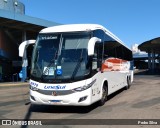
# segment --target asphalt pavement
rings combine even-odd
[[[53,128],[51,127],[60,128],[80,128],[84,127],[93,128],[148,128],[159,128],[160,124],[156,125],[146,124],[142,124],[148,121],[156,121],[160,122],[160,75],[135,75],[134,81],[130,89],[128,90],[121,89],[121,90],[108,97],[108,101],[103,106],[99,106],[96,104],[86,107],[62,106],[46,106],[42,105],[38,106],[31,106],[29,99],[29,86],[28,82],[3,83],[0,83],[0,119],[12,120],[16,119],[25,120],[32,120],[30,119],[39,120],[44,120],[44,119],[48,121],[48,123],[53,123],[57,118],[61,125],[57,125],[37,126],[44,128],[48,127]],[[127,121],[133,121],[135,118],[137,123],[133,125],[114,125],[115,122],[122,123],[131,123]],[[77,123],[83,123],[83,125],[72,125],[67,125],[68,121],[65,119],[72,119],[70,120],[77,119],[73,124]],[[112,125],[104,125],[104,120],[111,121],[108,119],[113,119]],[[31,128],[35,126],[11,126],[14,128]],[[89,125],[84,125],[86,123],[92,123]],[[139,125],[137,120],[140,120]],[[117,122],[121,120],[123,122]]]

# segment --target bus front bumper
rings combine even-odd
[[[37,104],[52,105],[73,106],[87,106],[91,104],[91,89],[89,89],[79,92],[75,92],[71,94],[60,96],[59,96],[55,94],[57,92],[53,91],[52,95],[45,95],[40,93],[36,91],[30,90],[30,98],[31,104]]]

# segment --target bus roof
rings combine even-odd
[[[112,33],[104,27],[98,24],[70,24],[66,25],[60,25],[46,28],[41,30],[40,33],[53,33],[68,32],[74,32],[87,31],[91,31],[99,29],[103,30],[106,34],[110,36],[117,41],[126,47],[130,50],[127,46],[125,46],[123,42],[117,37]]]

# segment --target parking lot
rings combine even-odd
[[[152,119],[160,119],[160,76],[156,75],[157,76],[145,75],[135,75],[134,82],[129,90],[125,90],[123,89],[119,91],[108,97],[108,101],[101,107],[96,104],[94,104],[88,107],[81,107],[59,106],[31,106],[29,100],[29,88],[28,84],[20,85],[14,85],[6,86],[0,83],[0,119],[22,119],[26,120],[31,119],[63,119],[61,120],[70,119],[79,119],[80,122],[82,118],[83,119],[144,119],[148,119],[152,121]],[[158,125],[138,125],[139,124],[131,126],[130,127],[159,127]],[[63,126],[58,126],[68,128],[72,127],[82,127],[79,125],[74,126],[70,125],[68,126],[64,124]],[[108,127],[118,127],[113,125],[108,125]],[[99,126],[107,128],[103,124]],[[127,126],[120,126],[123,127],[129,127]],[[91,127],[89,124],[88,127]],[[95,125],[92,127],[96,127]],[[18,126],[21,127],[23,126]]]

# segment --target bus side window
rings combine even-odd
[[[103,61],[105,61],[109,56],[106,54],[104,54],[103,57]]]
[[[92,63],[92,70],[96,70],[98,66],[97,63],[97,53],[94,53]]]
[[[96,43],[93,57],[92,66],[92,70],[97,70],[95,69],[101,68],[102,60],[102,54],[103,50],[102,43]]]

